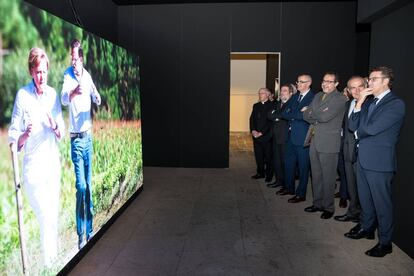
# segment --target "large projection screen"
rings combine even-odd
[[[142,163],[140,97],[138,57],[130,52],[20,0],[0,0],[0,207],[0,275],[18,275],[23,273],[20,237],[24,237],[27,275],[52,275],[58,273],[79,251],[109,220],[143,184]],[[10,143],[15,143],[19,149],[17,156],[22,204],[21,214],[23,219],[19,228],[14,173]],[[83,55],[83,60],[77,47],[76,54],[70,49],[74,38],[79,40]],[[40,48],[47,54],[48,62],[40,49],[33,52],[32,48]],[[30,51],[36,57],[29,62]],[[67,92],[67,99],[63,96]]]

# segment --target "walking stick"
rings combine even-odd
[[[23,211],[22,197],[21,190],[21,186],[19,172],[19,167],[17,153],[17,143],[10,143],[12,159],[14,174],[15,191],[16,197],[16,201],[18,218],[19,236],[20,245],[22,262],[22,266],[23,274],[26,274],[27,262],[24,230]]]

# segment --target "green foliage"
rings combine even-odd
[[[40,47],[44,48],[49,58],[49,69],[48,84],[57,90],[61,90],[63,79],[63,73],[70,64],[70,43],[75,38],[81,40],[84,53],[84,65],[91,75],[102,99],[102,104],[99,110],[94,110],[97,119],[103,119],[140,120],[140,99],[138,58],[124,49],[113,44],[45,12],[34,8],[28,4],[24,4],[19,0],[0,0],[0,33],[3,43],[3,48],[9,51],[8,55],[3,57],[3,72],[0,76],[0,127],[6,126],[10,121],[15,94],[19,88],[27,84],[31,78],[27,68],[27,59],[30,49],[34,47]]]
[[[20,5],[20,1],[14,1],[0,0],[0,31],[1,47],[9,52],[8,54],[2,57],[3,61],[0,70],[0,126],[4,125],[10,121],[15,93],[19,87],[26,83],[29,78],[27,71],[27,53],[23,54],[26,50],[21,49],[30,49],[37,43],[39,35],[36,28],[31,24],[30,20],[21,13]]]
[[[85,67],[89,70],[93,77],[96,85],[102,96],[102,109],[97,113],[98,119],[112,119],[133,120],[140,119],[140,102],[139,75],[138,58],[128,53],[125,49],[118,47],[107,41],[103,40],[97,40],[95,36],[87,34],[83,43],[83,47],[87,46],[85,63]],[[106,62],[96,62],[97,55]]]
[[[132,195],[131,191],[135,192],[138,187],[127,183],[134,183],[138,184],[136,177],[142,175],[142,158],[136,158],[142,156],[141,144],[137,143],[131,143],[131,141],[141,141],[141,136],[139,131],[130,123],[123,122],[117,127],[110,126],[104,126],[100,129],[96,131],[93,147],[95,153],[92,165],[93,171],[97,173],[94,176],[94,187],[93,200],[95,203],[95,210],[98,212],[111,209],[115,203],[115,199],[119,198],[128,197]],[[112,130],[108,132],[108,127]],[[129,191],[126,189],[128,187]]]

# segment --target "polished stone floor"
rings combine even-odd
[[[144,190],[125,211],[72,271],[72,275],[275,275],[414,275],[414,261],[395,245],[393,254],[378,259],[365,256],[364,251],[375,245],[376,241],[368,240],[349,240],[342,235],[355,224],[320,219],[320,213],[309,214],[302,210],[311,204],[311,190],[309,186],[306,202],[295,204],[287,203],[287,197],[275,196],[275,189],[268,189],[262,180],[253,180],[249,177],[255,173],[253,155],[251,151],[241,150],[232,150],[230,156],[230,169],[199,169],[146,167],[144,171]],[[337,214],[344,214],[344,209],[336,208]]]

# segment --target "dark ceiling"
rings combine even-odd
[[[257,2],[257,1],[247,0],[223,0],[219,1],[197,0],[145,0],[112,0],[115,4],[120,5],[137,5],[160,4],[174,4],[197,3],[240,3]],[[268,1],[264,0],[266,1],[259,1],[260,2],[355,2],[358,0],[341,0],[343,1],[335,0],[329,0],[321,1],[315,0],[317,1],[297,0]]]

